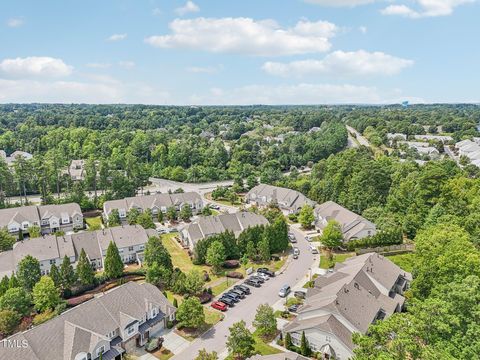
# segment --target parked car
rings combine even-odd
[[[288,307],[288,311],[293,313],[297,313],[299,306],[298,304],[293,304],[295,305],[292,305]]]
[[[268,281],[270,278],[271,277],[266,274],[259,272],[257,272],[252,275],[260,278],[264,280],[264,281]]]
[[[306,237],[305,235],[305,240],[308,240],[306,241],[311,242],[313,239],[313,237],[308,235]]]
[[[299,255],[294,253],[293,255],[293,259],[298,259]]]
[[[212,309],[213,308],[222,311],[226,311],[228,308],[227,304],[224,303],[220,301],[216,301],[211,304]]]
[[[241,299],[245,298],[245,294],[241,291],[236,289],[233,289],[228,292],[229,293],[234,294],[238,296]]]
[[[263,268],[265,267],[261,268],[258,268],[257,271],[258,273],[262,273],[268,275],[270,277],[275,277],[275,273],[267,268]]]
[[[167,230],[163,228],[157,228],[156,231],[158,234],[163,234],[167,233]]]
[[[318,250],[315,246],[311,246],[310,249],[312,254],[318,254]]]
[[[297,241],[297,240],[294,234],[293,233],[289,233],[288,236],[289,239],[291,243],[296,243]]]
[[[241,285],[236,285],[235,284],[234,289],[241,291],[246,295],[249,295],[251,293],[249,288],[247,286]]]
[[[256,287],[260,287],[261,285],[261,284],[258,280],[251,278],[247,279],[244,283],[245,284]]]
[[[209,204],[209,207],[212,209],[216,210],[220,210],[220,206],[216,204]]]
[[[287,296],[291,291],[291,289],[289,285],[284,285],[279,291],[278,295],[283,298]]]
[[[225,293],[221,296],[224,297],[230,298],[235,302],[239,302],[240,300],[239,296],[233,293],[228,292],[226,293]]]
[[[295,297],[301,299],[305,299],[306,297],[306,292],[302,291],[295,291],[294,294]]]
[[[222,296],[219,300],[219,302],[221,302],[229,306],[230,307],[234,307],[235,305],[235,301],[234,301],[230,298]]]
[[[258,276],[254,275],[250,277],[250,278],[258,281],[263,284],[265,281],[264,279]]]

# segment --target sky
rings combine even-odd
[[[169,105],[306,104],[386,104],[407,101],[414,103],[480,102],[480,0],[176,0],[0,0],[0,103],[135,103]]]

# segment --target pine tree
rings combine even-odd
[[[49,275],[52,279],[56,287],[58,288],[62,286],[62,279],[58,267],[54,264],[53,263],[50,269],[50,273]]]
[[[77,265],[76,271],[78,279],[82,285],[91,285],[94,283],[95,279],[95,275],[94,270],[88,259],[86,254],[83,248],[82,248]]]
[[[5,275],[0,282],[0,297],[8,290],[9,286],[9,280],[8,276]]]
[[[291,337],[290,333],[287,332],[284,339],[284,346],[287,350],[291,350],[293,346]]]
[[[69,258],[65,255],[63,259],[62,263],[60,267],[60,273],[61,283],[63,290],[70,289],[75,283],[77,279],[75,272]]]
[[[106,276],[111,279],[120,277],[123,273],[123,268],[124,266],[116,245],[112,240],[108,246],[105,258],[104,265],[104,271]]]
[[[267,238],[264,238],[259,242],[257,246],[260,259],[265,262],[269,261],[270,259],[271,254],[270,253],[270,247],[269,242]]]
[[[304,330],[302,333],[300,348],[300,353],[305,356],[310,356],[311,352],[311,350],[309,346],[308,340],[306,338]]]
[[[8,287],[9,289],[19,287],[20,285],[18,279],[14,273],[13,273],[11,277],[9,279]]]
[[[177,298],[174,298],[173,301],[173,306],[176,308],[178,308],[178,302]]]

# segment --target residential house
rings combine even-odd
[[[395,313],[403,310],[405,301],[404,292],[408,287],[412,278],[410,274],[406,272],[386,258],[376,253],[367,253],[336,264],[332,272],[319,276],[314,282],[314,288],[308,289],[305,303],[299,308],[297,318],[285,326],[282,330],[284,334],[290,333],[294,345],[299,346],[303,331],[312,350],[321,354],[323,359],[332,359],[341,360],[350,358],[353,354],[354,345],[352,341],[352,336],[355,332],[365,334],[371,324],[384,319]]]
[[[298,213],[304,205],[314,206],[315,202],[309,199],[301,193],[295,190],[265,184],[261,184],[254,187],[247,193],[245,198],[248,203],[261,207],[268,206],[273,203],[278,205],[281,209],[286,211],[289,213]]]
[[[451,141],[453,141],[453,139],[451,136],[439,135],[414,135],[414,138],[418,140],[431,141],[431,140],[435,141],[439,141],[443,143]]]
[[[249,212],[242,211],[231,214],[223,214],[215,216],[201,216],[196,220],[181,230],[181,236],[184,246],[193,250],[195,245],[198,241],[214,235],[229,231],[233,232],[237,238],[242,232],[248,228],[263,225],[269,225],[268,221],[264,216]]]
[[[406,141],[407,139],[407,135],[402,133],[387,133],[387,138],[391,143],[394,140],[402,140]]]
[[[15,161],[18,157],[22,157],[26,160],[29,160],[33,158],[33,155],[27,152],[21,151],[14,151],[9,157],[4,150],[0,150],[0,159],[2,159],[6,162],[8,166],[13,166],[13,165]]]
[[[85,160],[77,159],[79,160],[72,160],[69,166],[67,171],[72,181],[83,181],[85,178]]]
[[[124,353],[130,352],[137,347],[141,347],[151,338],[159,335],[166,326],[168,321],[174,320],[176,310],[157,287],[148,283],[129,282],[73,308],[46,322],[21,333],[17,333],[5,340],[7,344],[18,344],[18,346],[0,346],[0,359],[45,360],[91,360],[100,359],[105,360],[122,359]]]
[[[0,227],[6,227],[10,233],[18,233],[21,229],[24,233],[28,233],[29,226],[40,226],[42,235],[58,231],[62,231],[66,232],[84,228],[83,217],[80,206],[75,203],[67,203],[69,204],[51,205],[45,205],[37,206],[35,205],[11,208],[0,209]]]
[[[195,192],[188,192],[184,193],[170,193],[148,195],[133,197],[117,200],[106,201],[104,204],[103,211],[104,218],[107,219],[113,209],[117,209],[121,220],[125,223],[127,219],[128,212],[132,209],[135,208],[141,212],[151,209],[152,214],[155,218],[159,212],[165,213],[169,207],[174,207],[178,211],[184,206],[190,206],[192,210],[193,214],[199,213],[203,208],[203,201],[201,195]]]
[[[347,242],[353,240],[375,235],[376,233],[376,225],[363,217],[347,209],[332,201],[328,201],[320,205],[317,205],[314,210],[315,218],[315,227],[322,232],[330,220],[334,220],[339,223],[343,236],[343,241]]]
[[[42,275],[48,275],[53,264],[60,266],[65,255],[69,258],[72,265],[75,268],[82,249],[84,249],[88,258],[94,269],[102,269],[104,265],[104,261],[107,249],[111,241],[117,245],[120,256],[125,264],[132,263],[141,263],[143,260],[143,253],[149,236],[145,229],[139,225],[127,225],[92,231],[75,233],[59,236],[50,234],[42,237],[29,239],[15,243],[12,250],[0,252],[0,277],[9,276],[17,270],[18,264],[25,256],[30,255],[39,260]]]

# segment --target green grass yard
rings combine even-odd
[[[321,254],[320,259],[320,268],[324,269],[328,269],[333,267],[337,262],[342,262],[351,257],[355,256],[355,253],[351,252],[352,253],[333,253],[333,260],[330,262],[327,258],[327,256],[323,253]]]
[[[96,217],[86,218],[85,220],[87,224],[89,232],[90,231],[98,230],[102,228],[102,220],[100,216],[98,216]]]
[[[387,256],[387,258],[404,270],[408,272],[412,272],[414,263],[415,255],[415,253],[407,253],[403,254]]]

